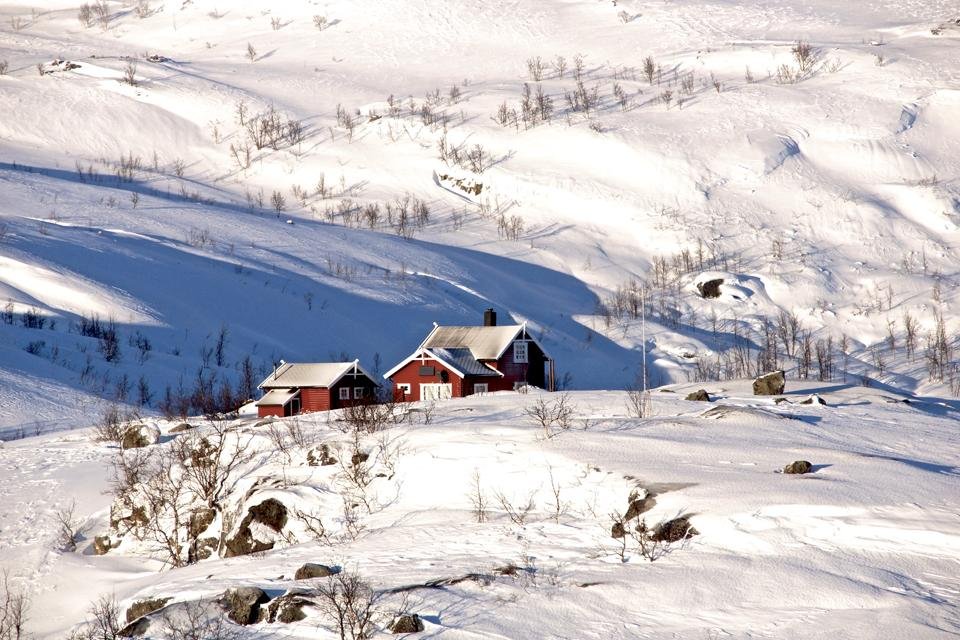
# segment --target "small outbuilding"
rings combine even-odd
[[[256,403],[259,417],[275,416],[283,417],[318,411],[326,411],[356,404],[374,402],[379,384],[360,365],[358,360],[351,362],[327,363],[290,363],[282,362],[258,387],[265,393]]]
[[[532,386],[554,390],[554,362],[527,330],[526,324],[498,326],[496,312],[488,308],[484,314],[484,326],[442,326],[435,324],[433,329],[414,352],[383,376],[392,382],[394,398],[399,401],[435,400]]]

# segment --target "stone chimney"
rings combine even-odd
[[[488,327],[492,327],[497,325],[497,314],[493,308],[488,308],[484,311],[483,322],[483,326]]]

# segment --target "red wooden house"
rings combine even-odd
[[[495,310],[489,309],[484,312],[484,326],[435,326],[416,351],[384,375],[393,385],[394,398],[406,401],[431,400],[455,397],[464,397],[472,394],[516,389],[527,385],[554,390],[554,372],[553,361],[527,330],[525,325],[497,326]]]
[[[341,408],[359,402],[369,402],[375,400],[376,390],[379,386],[356,360],[352,362],[332,363],[282,363],[258,387],[265,392],[262,398],[256,402],[259,417],[273,416],[282,417],[317,411],[324,411]]]

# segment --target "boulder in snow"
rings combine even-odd
[[[112,547],[112,543],[109,536],[95,536],[93,544],[93,551],[95,555],[105,555]]]
[[[311,448],[306,455],[307,462],[309,466],[329,466],[337,463],[337,459],[331,454],[330,448],[327,444],[323,444],[318,447]]]
[[[160,431],[156,426],[143,424],[139,425],[132,425],[123,431],[120,443],[123,450],[146,447],[158,443],[160,438]]]
[[[754,395],[778,395],[784,393],[785,383],[785,373],[782,369],[757,377],[753,382],[753,391]]]
[[[812,472],[812,465],[809,461],[799,460],[786,465],[783,471],[784,474],[804,474]]]
[[[687,516],[682,516],[677,518],[661,523],[654,528],[650,535],[650,539],[654,541],[671,542],[677,542],[682,540],[700,534],[690,523]]]
[[[170,597],[165,597],[161,598],[151,598],[135,601],[127,610],[125,616],[128,623],[154,612],[164,607],[172,598]]]
[[[338,572],[336,568],[317,563],[306,563],[297,570],[294,577],[295,580],[303,580],[317,578],[328,577]]]
[[[239,625],[248,625],[257,623],[260,619],[260,606],[271,600],[263,590],[256,587],[240,587],[227,590],[221,597],[220,601],[227,613],[228,618]]]
[[[288,624],[303,620],[307,617],[303,610],[304,607],[315,603],[305,597],[309,595],[306,591],[292,590],[277,598],[271,601],[266,610],[266,621],[272,623],[278,622]]]
[[[725,281],[721,278],[720,278],[697,282],[696,286],[701,296],[706,299],[719,298],[721,292],[720,287]]]
[[[390,632],[395,634],[423,632],[425,628],[418,614],[402,614],[395,619],[390,626]]]
[[[699,401],[710,402],[710,396],[705,390],[701,389],[687,395],[685,399],[689,401]]]

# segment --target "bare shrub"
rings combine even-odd
[[[315,591],[320,609],[338,632],[340,640],[366,640],[373,637],[376,631],[374,621],[381,597],[357,572],[345,570],[337,573],[316,587]]]
[[[316,28],[321,31],[329,26],[329,22],[327,17],[322,15],[313,15],[313,23]]]
[[[0,76],[5,75],[7,74],[9,66],[9,64],[7,60],[0,60]]]
[[[816,54],[814,49],[808,41],[798,40],[795,44],[791,51],[801,74],[806,74],[811,70],[815,62]]]
[[[4,568],[2,574],[2,581],[0,581],[0,640],[25,640],[28,636],[25,628],[30,604],[29,596],[24,589],[12,586],[10,578],[9,570]]]
[[[532,57],[527,60],[527,66],[529,75],[532,80],[536,82],[542,81],[545,69],[545,65],[540,57],[536,56],[537,57]]]
[[[553,428],[565,430],[569,429],[573,421],[574,408],[569,394],[563,392],[552,401],[547,400],[546,396],[540,395],[534,404],[525,408],[526,415],[538,425],[544,429],[545,436],[549,438],[555,435]]]
[[[239,631],[233,627],[226,617],[225,613],[217,607],[215,613],[211,615],[211,605],[202,599],[197,601],[185,602],[175,608],[165,611],[161,616],[168,630],[167,637],[171,640],[235,640],[241,637]]]
[[[342,418],[352,432],[365,433],[374,433],[383,429],[393,421],[396,408],[395,403],[358,402],[345,407],[342,412]]]
[[[251,43],[248,42],[246,52],[246,56],[250,62],[255,62],[257,58],[257,52]]]
[[[110,17],[109,9],[106,0],[97,0],[92,7],[92,12],[95,19],[100,25],[105,32],[109,27]]]
[[[479,470],[475,469],[471,479],[470,491],[468,496],[472,506],[472,512],[477,523],[481,523],[486,522],[488,518],[488,501],[482,488]]]
[[[74,500],[68,505],[56,511],[55,516],[58,528],[57,532],[56,547],[58,550],[70,552],[76,551],[78,542],[82,537],[85,530],[85,526],[83,521],[76,518],[76,501]],[[1,633],[0,638],[4,638]]]
[[[122,429],[124,418],[120,409],[117,405],[110,405],[105,410],[98,423],[94,428],[94,439],[99,442],[119,442],[122,436]]]
[[[530,514],[534,511],[536,504],[535,502],[536,490],[532,491],[528,496],[525,503],[514,504],[504,492],[498,490],[494,496],[497,502],[513,523],[519,526],[523,526]]]
[[[77,18],[83,27],[88,28],[92,27],[95,21],[92,7],[88,3],[84,3],[79,7]]]
[[[118,640],[122,637],[120,633],[123,627],[120,616],[121,611],[114,595],[108,596],[104,595],[92,603],[88,611],[88,620],[79,628],[73,631],[68,640]]]
[[[635,382],[626,387],[627,397],[627,405],[628,415],[634,418],[642,419],[650,416],[652,410],[651,406],[652,402],[649,390],[643,388],[642,383]]]
[[[137,68],[136,62],[131,61],[127,63],[124,69],[122,82],[134,87],[138,85],[138,82],[136,78]]]

